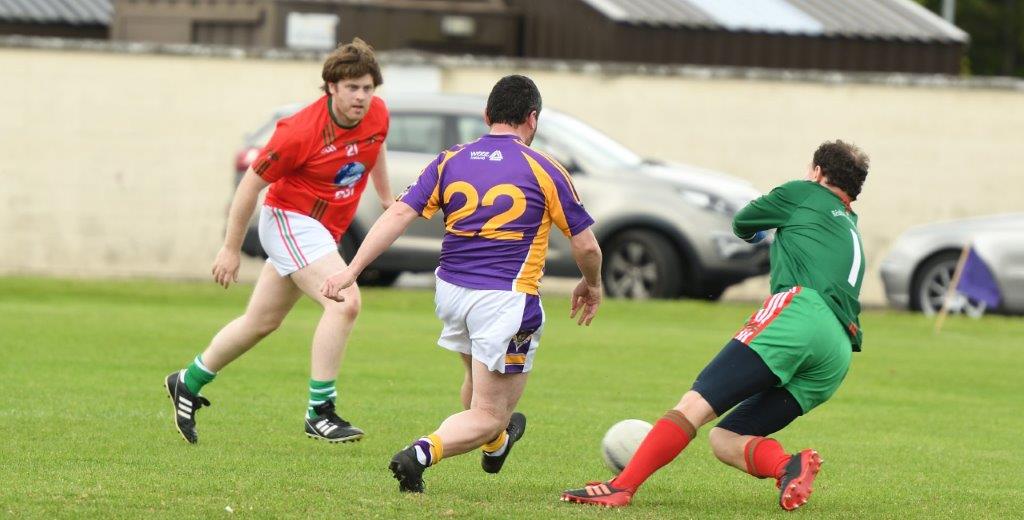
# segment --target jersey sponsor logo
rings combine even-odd
[[[360,162],[351,162],[345,164],[339,169],[334,178],[334,184],[337,186],[351,186],[360,180],[365,172],[366,169],[364,164]]]
[[[844,217],[855,227],[857,226],[850,217],[849,212],[844,210],[838,209],[833,209],[830,214],[834,217]]]
[[[482,160],[499,161],[503,160],[503,156],[500,150],[496,150],[492,152],[488,151],[474,151],[470,152],[470,160]]]
[[[334,180],[334,184],[343,189],[335,190],[334,199],[347,198],[353,195],[355,191],[354,186],[363,176],[366,170],[365,164],[359,162],[350,162],[341,167],[336,174]]]

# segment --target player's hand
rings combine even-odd
[[[758,231],[751,237],[744,240],[750,244],[756,244],[761,242],[767,238],[767,232],[763,231]]]
[[[216,283],[227,289],[232,282],[237,283],[240,264],[240,251],[225,247],[221,248],[216,257],[211,270],[213,276]]]
[[[395,200],[391,199],[384,199],[386,200],[381,200],[381,203],[383,210],[387,211],[386,210],[395,203]]]
[[[579,312],[578,325],[590,325],[597,312],[602,300],[602,290],[601,286],[592,286],[588,285],[585,279],[581,279],[573,291],[571,298],[571,309],[570,318],[575,318]]]
[[[322,295],[332,300],[339,302],[345,301],[342,291],[355,283],[356,278],[356,274],[352,273],[349,267],[328,277],[322,285],[320,291]]]

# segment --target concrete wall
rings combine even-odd
[[[206,272],[222,235],[224,218],[233,185],[233,157],[243,134],[264,121],[272,107],[315,96],[319,75],[317,63],[286,61],[269,63],[219,59],[31,50],[0,50],[0,98],[5,100],[0,119],[0,232],[4,237],[0,258],[0,272],[93,276],[200,276]]]
[[[0,99],[6,100],[0,112],[0,228],[0,273],[90,276],[204,277],[220,244],[226,207],[232,191],[232,159],[244,133],[257,127],[277,105],[316,98],[320,61],[251,59],[35,49],[0,47]],[[792,81],[783,76],[757,80],[696,74],[642,74],[637,70],[584,70],[525,62],[438,61],[441,87],[445,91],[485,94],[497,78],[512,71],[529,73],[540,86],[547,105],[580,117],[647,156],[690,163],[742,176],[763,190],[803,174],[813,149],[822,141],[839,137],[859,144],[872,157],[872,169],[857,208],[868,261],[864,295],[867,304],[883,301],[877,267],[892,240],[909,226],[938,220],[1024,209],[1019,197],[1024,190],[1024,89],[969,86],[889,86],[876,81]],[[764,292],[764,281],[748,284],[750,294]]]

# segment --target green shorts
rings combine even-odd
[[[734,338],[746,344],[757,353],[779,379],[779,385],[791,393],[805,413],[829,399],[839,387],[848,372],[852,354],[851,341],[838,320],[816,290],[797,286],[768,298],[761,309],[755,312]]]

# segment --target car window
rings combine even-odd
[[[576,158],[562,145],[549,139],[550,134],[540,129],[535,135],[530,147],[551,156],[567,169],[570,174],[574,174],[579,172],[581,167]]]
[[[480,116],[466,117],[468,116],[457,117],[456,126],[457,139],[459,143],[465,143],[473,141],[477,139],[483,135],[488,133],[489,129]]]
[[[624,146],[598,130],[572,117],[562,114],[549,114],[546,120],[542,120],[535,142],[543,142],[554,156],[560,160],[571,158],[586,164],[599,165],[604,168],[632,168],[644,163],[642,158]]]
[[[395,151],[435,154],[440,150],[444,149],[444,118],[438,114],[400,114],[392,113],[387,140],[388,150]]]

